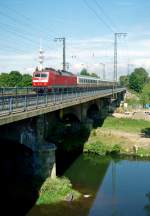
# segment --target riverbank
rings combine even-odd
[[[102,127],[97,128],[92,130],[89,137],[84,146],[84,152],[88,152],[95,153],[101,155],[105,155],[115,153],[123,155],[128,155],[144,157],[150,157],[150,127],[149,122],[142,120],[125,119],[121,118],[108,117],[104,122],[102,126]]]
[[[72,151],[72,148],[80,148],[77,146],[82,146],[84,152],[92,153],[97,154],[103,156],[110,154],[126,155],[144,157],[150,157],[150,126],[148,121],[140,120],[127,119],[111,117],[107,117],[104,122],[102,126],[91,130],[90,134],[83,129],[72,138],[73,135],[68,137],[64,141],[65,144],[63,148],[67,151]],[[47,178],[41,188],[39,193],[39,197],[35,205],[50,204],[63,202],[67,202],[69,198],[70,199],[76,200],[82,196],[79,192],[73,189],[71,183],[68,179],[64,178],[59,178],[53,179]]]
[[[60,178],[56,177],[55,179],[48,177],[45,181],[40,189],[39,193],[39,197],[36,203],[38,205],[45,204],[49,204],[56,203],[62,201],[70,201],[75,200],[79,198],[81,194],[77,191],[72,188],[72,185],[69,179],[65,178],[66,177]]]

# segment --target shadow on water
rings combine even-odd
[[[133,158],[124,159],[118,158],[103,158],[96,156],[86,154],[77,158],[74,162],[64,174],[64,176],[70,178],[74,188],[82,193],[81,198],[76,201],[70,202],[66,202],[64,201],[56,203],[52,203],[48,205],[38,205],[33,208],[26,216],[46,216],[50,215],[59,216],[63,215],[68,216],[88,216],[96,216],[105,215],[110,216],[114,215],[143,216],[150,215],[150,193],[146,193],[146,191],[149,191],[149,181],[150,177],[149,170],[150,165],[149,161],[134,160]],[[87,198],[84,196],[85,194],[90,196]]]
[[[70,167],[63,175],[70,179],[72,183],[74,188],[78,190],[83,194],[88,194],[92,197],[94,197],[97,190],[102,182],[110,162],[110,158],[108,157],[100,158],[99,156],[95,155],[87,154],[83,154],[85,155],[80,155]]]
[[[145,205],[144,208],[148,216],[150,216],[150,192],[145,195],[149,202],[149,204]]]
[[[34,204],[38,196],[38,192],[36,187],[35,189],[35,186],[33,177],[32,160],[32,151],[28,148],[18,143],[6,140],[0,140],[1,145],[0,158],[1,181],[1,212],[4,212],[4,215],[12,215],[21,216],[25,215]]]
[[[65,177],[69,178],[73,186],[73,188],[80,192],[82,194],[80,198],[77,200],[73,200],[73,202],[68,202],[64,201],[56,203],[52,203],[48,205],[37,205],[26,215],[29,216],[37,216],[35,215],[44,216],[52,215],[59,216],[65,215],[68,216],[87,216],[91,206],[95,198],[98,189],[102,183],[110,163],[110,158],[104,158],[100,160],[98,156],[93,156],[86,154],[82,155],[80,155],[70,166],[66,171],[64,174]],[[88,195],[88,198],[84,197]]]
[[[64,201],[56,203],[46,205],[42,205],[36,206],[25,216],[59,216],[65,215],[63,216],[87,216],[89,211],[89,207],[91,204],[93,198],[87,198],[85,203],[85,200],[86,199],[79,199],[78,201],[68,202]]]

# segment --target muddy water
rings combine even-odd
[[[74,188],[82,193],[82,196],[79,200],[68,203],[69,202],[62,202],[48,205],[44,205],[34,206],[33,209],[26,215],[31,216],[37,215],[40,216],[46,216],[50,215],[55,216],[111,216],[143,216],[150,215],[150,161],[144,161],[129,159],[113,159],[109,157],[101,158],[97,156],[86,155],[82,155],[76,159],[73,163],[63,175],[67,177],[71,180]]]

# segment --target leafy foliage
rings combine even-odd
[[[99,76],[95,73],[91,73],[90,77],[91,76],[93,77],[97,77]]]
[[[131,72],[131,75],[129,77],[129,87],[135,91],[137,92],[141,92],[144,86],[144,84],[145,84],[149,81],[148,74],[144,68],[136,68],[132,74]]]
[[[0,76],[0,87],[24,87],[31,86],[32,84],[32,76],[28,74],[23,74],[23,75],[18,71],[12,71],[9,73],[1,73]]]
[[[0,76],[0,86],[3,87],[8,87],[9,85],[9,74],[7,73],[1,73]]]
[[[120,76],[120,85],[126,87],[130,86],[129,85],[129,75],[125,76]]]
[[[47,204],[54,203],[62,201],[64,201],[67,195],[67,194],[72,193],[75,200],[79,198],[81,194],[73,189],[72,190],[72,185],[69,179],[65,178],[66,177],[60,178],[56,177],[55,179],[48,177],[44,183],[43,184],[40,190],[40,195],[38,199],[36,204],[38,205],[41,204]]]
[[[90,76],[90,75],[87,70],[86,68],[83,68],[80,73],[80,75],[86,76]]]
[[[32,84],[32,76],[28,74],[23,74],[22,77],[21,81],[19,82],[19,86],[25,87],[26,86],[31,86]]]
[[[18,71],[11,71],[9,75],[9,85],[10,87],[14,87],[18,85],[19,83],[20,81],[21,83],[22,77],[22,76],[20,72]]]
[[[99,76],[95,73],[94,72],[90,73],[88,72],[86,68],[83,68],[80,73],[80,75],[86,76],[97,77]]]
[[[149,104],[150,102],[150,82],[146,84],[145,84],[142,90],[140,97],[141,101],[143,105],[145,104]]]

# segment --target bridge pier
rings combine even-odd
[[[40,178],[44,179],[49,176],[52,178],[55,178],[56,176],[56,170],[55,157],[55,153],[56,147],[53,143],[49,143],[44,140],[46,129],[47,123],[46,125],[46,120],[44,115],[41,115],[37,117],[36,124],[36,140],[34,152],[34,174],[35,176],[39,176]]]
[[[40,179],[44,179],[48,177],[49,175],[51,178],[55,178],[56,176],[56,169],[55,156],[55,152],[56,148],[55,145],[49,144],[45,144],[40,147],[40,148],[35,150],[33,154],[34,173],[34,176],[40,178]]]
[[[33,168],[34,176],[38,176],[40,178],[44,179],[49,176],[53,177],[52,178],[56,177],[56,173],[55,154],[56,147],[53,143],[49,143],[44,140],[47,129],[47,121],[45,117],[45,115],[41,115],[37,117],[36,117],[34,126],[30,126],[32,125],[30,124],[24,129],[26,130],[23,129],[20,136],[20,143],[25,145],[32,149],[33,151]]]
[[[50,175],[53,179],[56,175],[56,172],[55,155],[56,146],[52,143],[48,143],[45,139],[45,134],[47,129],[47,125],[46,120],[44,115],[41,115],[37,117],[29,120],[19,122],[1,127],[1,129],[0,138],[6,140],[13,141],[25,146],[32,150],[32,158],[30,163],[28,163],[30,167],[29,168],[30,171],[32,166],[32,175],[39,178],[40,179],[44,179]]]

